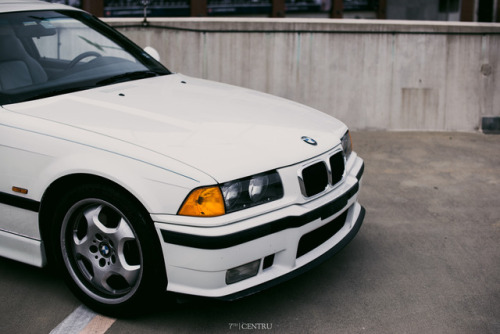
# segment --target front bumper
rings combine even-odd
[[[155,226],[161,241],[168,281],[167,290],[178,293],[232,300],[262,290],[298,275],[321,263],[339,251],[354,238],[361,226],[365,213],[364,209],[357,201],[364,169],[364,164],[361,158],[354,156],[350,160],[344,182],[337,188],[308,201],[297,195],[297,200],[291,205],[250,217],[230,224],[210,227],[188,226],[172,223],[156,221]],[[260,260],[256,274],[251,277],[232,284],[226,282],[228,270]],[[297,166],[291,166],[279,171],[284,183],[295,174]],[[301,192],[298,188],[289,191]]]

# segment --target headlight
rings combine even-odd
[[[181,215],[203,217],[210,217],[217,216],[255,206],[276,200],[283,197],[283,187],[279,174],[275,171],[261,174],[225,183],[219,186],[204,187],[193,190],[188,196],[177,214]]]
[[[346,162],[348,160],[350,155],[352,152],[352,143],[350,133],[348,130],[341,139],[341,141],[342,147],[346,158]]]
[[[242,191],[242,184],[239,182],[236,182],[227,184],[226,185],[223,189],[223,196],[226,208],[227,207],[232,207],[238,200]]]
[[[222,192],[225,202],[226,212],[228,213],[259,205],[279,199],[283,197],[283,188],[281,180],[277,171],[256,175],[251,177],[225,183],[221,185]]]
[[[266,194],[267,193],[267,189],[269,182],[269,177],[266,175],[260,175],[262,176],[257,176],[250,179],[249,186],[248,190],[250,199],[253,202],[257,202],[261,201]]]

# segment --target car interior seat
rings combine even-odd
[[[21,42],[15,35],[4,35],[0,34],[0,90],[4,91],[47,81],[47,75],[41,65],[32,57],[28,54]]]

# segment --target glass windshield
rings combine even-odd
[[[20,102],[132,80],[168,74],[171,73],[140,48],[101,22],[86,13],[73,11],[36,11],[0,14],[0,105]]]

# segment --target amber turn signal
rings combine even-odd
[[[208,217],[219,216],[225,214],[224,200],[221,191],[219,187],[205,187],[193,190],[188,196],[178,213],[179,215],[203,217]]]
[[[14,186],[12,188],[13,193],[14,192],[15,192],[23,194],[28,194],[28,190],[26,189]]]

